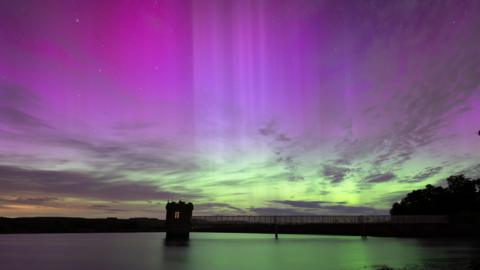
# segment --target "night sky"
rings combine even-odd
[[[443,184],[446,177],[453,174],[480,175],[480,31],[480,1],[414,1],[196,0],[146,1],[42,0],[0,0],[0,216],[163,217],[166,200],[180,199],[195,202],[194,214],[252,215],[347,214],[386,214],[392,204],[411,190],[430,184]]]

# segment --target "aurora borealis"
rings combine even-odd
[[[408,191],[430,184],[441,184],[447,176],[459,173],[480,175],[480,49],[480,1],[332,1],[282,0],[80,1],[0,0],[0,216],[77,216],[162,217],[166,200],[181,199],[195,202],[195,214],[257,215],[270,214],[383,214]]]

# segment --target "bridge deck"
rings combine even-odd
[[[340,216],[192,216],[192,222],[194,225],[213,224],[271,224],[284,225],[307,224],[437,224],[448,223],[448,217],[441,215],[429,215],[423,216],[417,215],[413,216],[394,216],[386,215],[364,216],[345,216],[338,215]]]
[[[192,232],[226,232],[249,233],[274,233],[276,238],[280,234],[314,234],[337,235],[383,236],[393,236],[398,237],[411,236],[420,237],[449,236],[462,235],[464,230],[459,230],[455,224],[449,222],[448,216],[391,216],[387,215],[365,216],[342,216],[192,216]]]

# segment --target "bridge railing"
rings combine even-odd
[[[329,215],[317,216],[310,215],[312,216],[192,216],[192,223],[195,224],[266,224],[290,225],[301,224],[364,224],[373,223],[416,224],[423,224],[428,223],[433,224],[444,223],[448,223],[448,219],[447,216],[435,216],[431,215],[421,216],[392,216],[388,215],[362,216],[347,216],[343,215],[333,216]]]
[[[444,223],[448,223],[448,216],[444,215],[403,215],[399,216],[391,216],[391,223],[397,223],[404,224],[409,223],[413,224],[426,223],[437,223],[435,224]]]

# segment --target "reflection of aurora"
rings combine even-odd
[[[391,2],[378,6],[355,2],[273,1],[254,2],[220,1],[178,1],[108,2],[82,1],[74,4],[62,1],[52,2],[48,9],[37,1],[1,1],[0,10],[0,214],[7,216],[39,215],[110,216],[163,216],[163,205],[169,199],[194,200],[197,214],[242,215],[381,214],[408,191],[429,183],[440,184],[445,177],[459,172],[478,173],[480,140],[471,134],[480,117],[480,62],[478,45],[480,18],[474,15],[480,8],[478,2]]]

